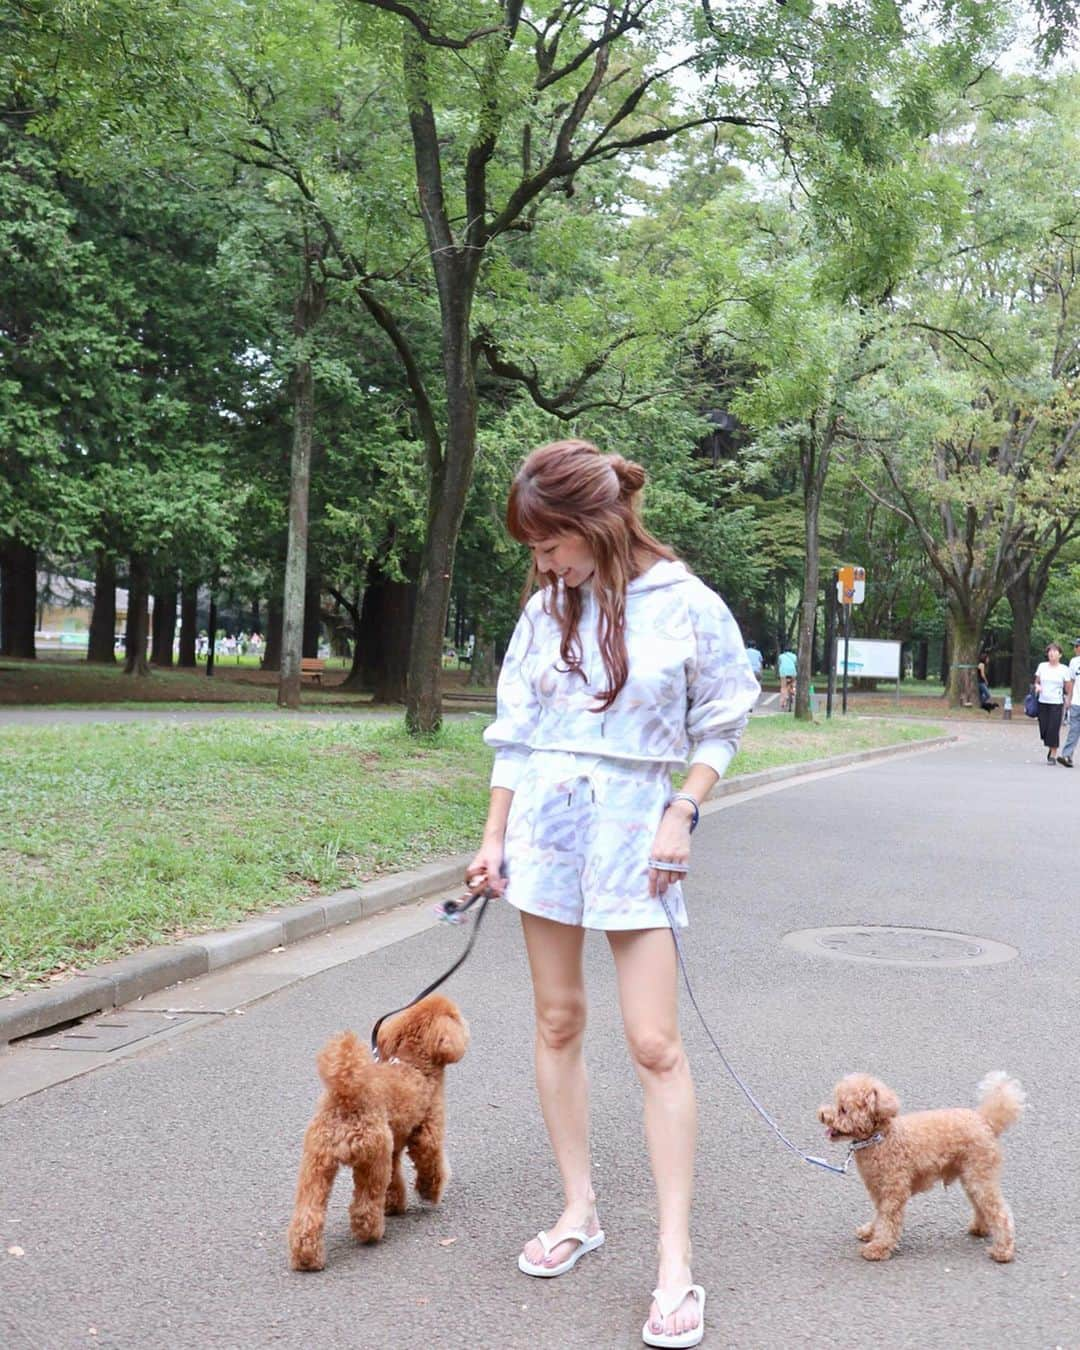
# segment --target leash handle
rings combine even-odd
[[[497,893],[489,887],[481,891],[473,892],[459,901],[448,901],[444,907],[448,914],[462,915],[480,900],[480,906],[468,942],[458,959],[441,975],[406,1004],[380,1016],[374,1025],[370,1037],[372,1057],[377,1063],[380,1059],[377,1041],[379,1029],[386,1020],[406,1010],[422,1000],[448,980],[466,960],[475,944],[488,903]]]
[[[826,1160],[803,1152],[788,1138],[760,1103],[732,1065],[714,1036],[696,1000],[689,976],[679,933],[664,895],[660,893],[659,898],[667,918],[672,935],[679,965],[690,1001],[710,1041],[728,1072],[753,1108],[788,1149],[805,1162],[842,1176],[847,1174],[853,1151],[849,1150],[849,1155],[842,1166],[833,1165]]]

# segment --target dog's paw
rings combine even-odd
[[[298,1271],[321,1271],[325,1265],[325,1256],[321,1242],[299,1241],[290,1245],[290,1264],[292,1269]]]
[[[443,1175],[418,1177],[416,1184],[417,1193],[423,1201],[436,1206],[441,1200],[448,1179]]]
[[[884,1244],[871,1241],[861,1249],[861,1256],[865,1259],[871,1261],[882,1261],[890,1258],[892,1249]]]
[[[857,1238],[862,1242],[868,1242],[872,1237],[874,1229],[874,1225],[872,1221],[859,1226],[855,1231]]]
[[[973,1219],[967,1231],[969,1235],[979,1238],[986,1237],[989,1232],[988,1226],[979,1219]]]
[[[1010,1263],[1014,1258],[1014,1245],[1010,1243],[1002,1246],[995,1245],[990,1248],[988,1254],[993,1261],[1000,1263]]]

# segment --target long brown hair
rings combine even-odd
[[[637,572],[635,554],[647,553],[658,559],[675,560],[675,553],[647,531],[640,518],[640,493],[647,479],[643,467],[618,455],[604,455],[588,441],[569,439],[546,444],[529,453],[510,487],[506,522],[512,537],[529,546],[554,536],[572,533],[585,539],[595,562],[594,587],[600,611],[599,644],[608,685],[593,711],[602,712],[611,706],[628,680],[628,661],[625,634],[627,586]],[[588,679],[582,667],[582,648],[579,634],[582,600],[579,587],[558,587],[554,573],[539,573],[534,562],[525,585],[526,598],[536,584],[545,589],[544,609],[555,616],[561,627],[560,655],[568,670]]]

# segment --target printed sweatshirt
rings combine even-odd
[[[678,767],[701,761],[722,775],[735,752],[760,688],[750,666],[738,626],[723,601],[680,562],[660,560],[628,585],[626,604],[627,682],[607,712],[592,711],[607,684],[598,638],[599,608],[590,583],[583,587],[583,606],[579,629],[583,674],[568,672],[560,655],[560,627],[554,616],[544,611],[544,590],[532,595],[514,630],[498,679],[496,720],[485,731],[483,739],[497,751],[490,786],[514,789],[532,750],[553,750]]]

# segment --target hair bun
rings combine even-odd
[[[631,495],[639,491],[646,485],[646,473],[643,467],[636,462],[630,461],[618,455],[611,455],[610,461],[619,481],[621,495]]]

